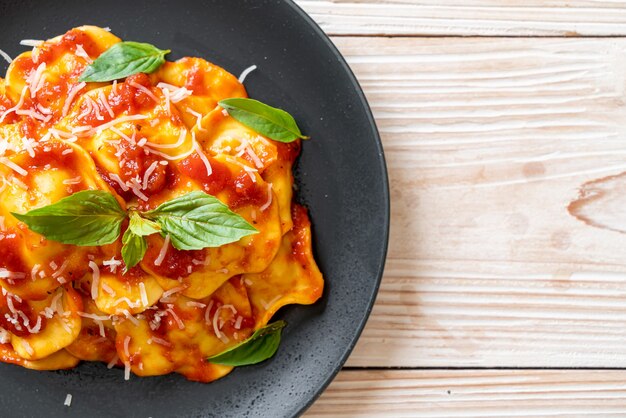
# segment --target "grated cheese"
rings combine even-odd
[[[150,97],[153,100],[158,103],[160,101],[159,100],[150,89],[140,84],[133,81],[130,81],[128,84],[140,90]]]
[[[116,117],[109,103],[102,90],[100,90],[98,97],[98,103],[99,103],[103,106],[110,116],[112,118]]]
[[[203,116],[199,113],[188,107],[184,109],[186,110],[185,111],[196,117],[197,121],[196,122],[196,126],[199,131],[206,131],[206,129],[202,127],[201,122],[202,122],[202,118]]]
[[[8,271],[8,270],[4,268],[0,268],[0,278],[13,279],[22,279],[26,277],[26,273]]]
[[[154,161],[148,168],[145,172],[144,175],[142,187],[143,190],[147,189],[150,176],[156,169],[158,165],[158,162]]]
[[[100,271],[98,265],[93,261],[89,261],[89,266],[92,270],[92,275],[91,296],[93,300],[97,299],[98,295],[98,289],[100,278]]]
[[[131,189],[122,181],[122,179],[116,174],[110,173],[109,176],[110,179],[115,181],[120,187],[124,192],[126,192]]]
[[[140,281],[139,286],[141,298],[141,299],[143,306],[147,306],[150,304],[149,303],[146,291],[145,285],[142,281],[141,283]]]
[[[129,348],[129,344],[131,340],[131,336],[126,336],[123,343],[124,353],[127,358],[130,357]]]
[[[165,149],[174,149],[180,147],[185,142],[188,131],[184,129],[182,129],[178,139],[176,143],[172,144],[159,144],[150,142],[146,142],[145,145],[149,146],[150,148]]]
[[[27,89],[28,91],[28,86],[24,86],[21,93],[20,98],[17,104],[13,107],[8,109],[1,115],[0,116],[0,123],[3,121],[6,116],[12,112],[14,112],[21,108],[21,107],[24,103],[25,96]]]
[[[23,339],[21,342],[23,347],[30,356],[33,356],[35,353],[32,347],[27,341]]]
[[[207,172],[207,176],[211,176],[212,172],[212,168],[210,163],[207,157],[202,150],[197,142],[194,137],[192,141],[192,146],[193,148],[199,156],[206,168]]]
[[[107,368],[110,369],[116,365],[119,359],[119,357],[116,353],[113,358],[111,360],[107,365]]]
[[[239,82],[243,84],[247,76],[252,72],[258,68],[256,65],[252,65],[244,70],[241,74],[238,79]]]
[[[84,48],[81,44],[77,44],[76,46],[75,55],[84,59],[90,64],[93,63],[93,59],[88,55]]]
[[[272,183],[268,183],[268,199],[266,203],[258,209],[262,210],[260,211],[264,211],[268,208],[269,208],[272,202],[273,193],[272,190]]]
[[[156,337],[152,337],[151,336],[150,341],[167,347],[171,347],[172,345],[171,343],[163,339]]]
[[[165,238],[157,259],[155,259],[154,263],[156,266],[160,266],[164,260],[165,257],[167,252],[168,247],[170,242],[170,237],[168,233]]]
[[[28,39],[24,39],[19,42],[21,44],[19,45],[34,47],[41,45],[45,41],[40,40]]]
[[[177,324],[179,329],[184,329],[185,327],[184,323],[182,322],[178,316],[173,310],[172,308],[169,308],[165,310],[171,315]]]
[[[69,179],[63,180],[62,183],[66,185],[70,185],[79,184],[82,182],[82,178],[81,176],[77,176],[77,177]]]
[[[12,63],[12,59],[7,53],[0,49],[0,57],[1,57],[9,63],[9,64]]]
[[[79,91],[83,89],[86,85],[85,81],[80,83],[72,85],[69,90],[68,95],[65,101],[64,106],[62,110],[62,116],[65,116],[64,117],[68,114],[69,110],[70,107]]]
[[[148,118],[148,116],[139,114],[135,115],[124,116],[103,124],[93,129],[97,132],[101,132],[105,130],[120,124],[131,121],[142,120]]]
[[[71,405],[72,399],[72,395],[68,393],[66,396],[64,403],[64,406],[66,406],[70,407]]]

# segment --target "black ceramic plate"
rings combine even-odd
[[[0,48],[14,56],[26,49],[18,44],[21,39],[44,39],[58,35],[73,27],[88,24],[108,26],[122,39],[152,43],[164,49],[171,49],[170,60],[186,56],[203,57],[237,74],[254,63],[260,68],[247,78],[246,86],[251,97],[288,110],[312,139],[306,142],[296,170],[299,200],[309,207],[313,223],[316,258],[325,277],[326,286],[323,298],[313,306],[291,306],[283,308],[277,315],[288,322],[281,347],[274,359],[255,366],[239,368],[225,378],[210,384],[193,383],[178,375],[123,380],[123,370],[106,370],[103,364],[86,363],[73,370],[58,372],[37,372],[10,365],[0,365],[0,417],[27,417],[225,417],[238,416],[287,417],[299,415],[313,402],[339,370],[356,342],[373,304],[383,268],[388,238],[389,208],[388,185],[382,149],[368,105],[355,79],[342,57],[321,30],[292,1],[262,0],[239,1],[165,0],[57,0],[0,0]],[[70,409],[63,405],[67,393],[74,395]],[[0,74],[4,74],[7,66],[0,64]]]

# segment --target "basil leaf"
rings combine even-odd
[[[161,227],[154,222],[148,219],[143,218],[135,211],[130,211],[130,220],[128,229],[132,231],[135,234],[141,236],[146,236],[161,232]]]
[[[237,345],[219,354],[207,359],[208,362],[229,366],[242,366],[256,364],[272,357],[277,352],[281,338],[281,330],[286,326],[286,322],[281,320],[268,325],[256,331],[251,337]]]
[[[122,239],[123,246],[121,251],[122,257],[126,266],[124,272],[136,266],[143,258],[147,250],[147,243],[144,237],[152,234],[159,233],[161,228],[154,222],[141,217],[136,211],[130,211],[130,218],[129,225]]]
[[[11,213],[17,219],[27,224],[31,230],[40,234],[51,240],[67,244],[72,244],[82,246],[95,246],[109,244],[113,242],[119,237],[121,225],[126,215],[113,195],[104,191],[92,190],[78,192],[51,205],[32,210],[25,214]]]
[[[138,264],[143,258],[147,250],[147,244],[144,236],[139,235],[133,232],[130,227],[129,227],[124,234],[122,240],[123,245],[121,251],[122,257],[126,266],[124,270],[124,273]]]
[[[91,64],[86,68],[79,79],[79,81],[92,82],[101,82],[110,81],[123,78],[140,72],[147,73],[153,72],[161,66],[165,61],[165,56],[171,50],[161,50],[152,45],[146,43],[130,42],[120,42],[110,47],[103,53]]]
[[[292,142],[299,138],[304,139],[309,139],[309,137],[303,136],[294,119],[291,115],[283,110],[269,106],[256,100],[244,98],[231,98],[229,99],[221,100],[218,104],[223,108],[236,120],[259,133],[267,137],[277,141],[287,143]]]
[[[180,250],[197,250],[209,247],[216,247],[237,241],[241,238],[259,232],[239,215],[233,212],[224,204],[220,200],[201,191],[195,191],[164,203],[154,210],[142,214],[143,216],[155,221],[161,228],[162,235],[170,234],[172,246]]]

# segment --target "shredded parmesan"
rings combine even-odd
[[[164,260],[165,257],[167,252],[168,247],[170,242],[170,238],[169,234],[167,235],[166,235],[165,239],[158,256],[156,260],[155,258],[154,264],[157,266],[160,266]]]
[[[266,203],[259,208],[261,211],[265,211],[268,207],[269,208],[272,202],[272,198],[273,194],[272,189],[272,183],[268,183],[268,199]]]
[[[252,65],[244,70],[241,74],[238,79],[239,82],[243,84],[246,78],[250,73],[258,68],[256,65]]]
[[[84,49],[84,48],[81,44],[77,44],[76,46],[75,55],[84,59],[90,64],[93,62],[93,58],[92,60],[87,53]]]
[[[107,293],[112,296],[116,296],[117,295],[115,291],[105,282],[102,282],[101,285],[102,289]]]
[[[66,185],[70,185],[79,184],[82,182],[82,178],[81,176],[77,176],[77,177],[69,179],[63,180],[62,183]]]
[[[21,342],[23,347],[29,355],[29,356],[33,356],[35,353],[32,347],[26,340],[22,339]]]
[[[130,357],[129,348],[129,344],[131,340],[131,336],[126,336],[124,339],[123,345],[124,351],[125,356],[128,358]]]
[[[111,118],[112,118],[116,117],[109,103],[102,90],[99,93],[98,97],[98,101],[104,108],[108,113]]]
[[[127,382],[130,378],[130,363],[128,362],[124,362],[124,378]]]
[[[142,189],[145,190],[148,188],[148,184],[150,176],[156,169],[158,165],[158,162],[154,161],[148,168],[145,172],[143,180]]]
[[[185,110],[196,118],[196,126],[199,131],[206,131],[206,129],[202,127],[201,123],[202,121],[202,114],[199,113],[188,107]]]
[[[171,307],[165,310],[170,314],[177,324],[179,329],[181,329],[181,330],[185,328],[185,325]]]
[[[185,290],[186,288],[187,287],[179,286],[174,288],[173,288],[164,292],[162,295],[161,300],[163,300],[167,299],[172,295],[180,292]]]
[[[31,158],[35,158],[35,153],[33,147],[33,142],[35,141],[29,138],[23,137],[21,139],[25,149],[28,153]]]
[[[13,107],[8,109],[1,115],[0,116],[0,123],[4,120],[7,115],[18,110],[22,107],[25,97],[27,89],[28,91],[28,86],[24,86],[21,93],[20,98],[17,104]]]
[[[70,407],[71,405],[72,399],[72,395],[68,393],[66,396],[64,403],[64,406],[66,406]]]
[[[70,107],[79,91],[83,89],[86,85],[85,81],[80,83],[72,85],[68,91],[68,95],[65,101],[64,106],[62,110],[62,116],[66,116],[68,114],[69,110]]]
[[[151,142],[147,142],[144,144],[150,147],[150,148],[165,149],[174,149],[179,147],[184,144],[188,131],[184,129],[182,129],[178,139],[176,143],[172,144],[159,144]]]
[[[206,168],[207,172],[207,176],[211,176],[212,172],[212,168],[210,163],[208,159],[202,150],[197,142],[194,137],[192,144],[193,148],[199,156],[200,158],[203,162]]]
[[[108,260],[104,260],[102,264],[105,266],[109,267],[111,273],[116,273],[117,267],[121,266],[123,261],[119,260],[118,260],[114,257],[112,257],[112,258]],[[103,286],[104,288],[104,284],[103,282]]]
[[[234,328],[239,330],[241,328],[242,320],[243,322],[243,317],[240,315],[239,315],[234,325]]]
[[[20,41],[20,45],[34,47],[41,45],[45,41],[40,40],[28,39],[24,39]]]
[[[40,82],[42,78],[43,73],[46,68],[46,62],[42,62],[37,68],[34,73],[31,73],[26,81],[29,81],[30,97],[34,98],[41,84]]]
[[[113,358],[111,360],[107,365],[107,368],[110,369],[116,365],[119,359],[119,357],[116,353]]]
[[[149,303],[146,291],[145,285],[142,281],[141,283],[140,281],[139,286],[141,297],[141,299],[143,306],[147,306],[150,304]]]
[[[0,49],[0,57],[1,57],[9,63],[9,64],[12,63],[12,59],[7,53]]]
[[[167,99],[171,100],[172,103],[177,103],[185,99],[193,94],[193,92],[184,87],[179,87],[163,82],[159,82],[157,85],[163,92]]]
[[[91,295],[92,299],[97,299],[98,295],[98,289],[100,278],[100,271],[98,266],[95,262],[91,261],[89,261],[89,266],[92,270],[92,274]]]
[[[204,320],[205,318],[205,322],[208,326],[211,323],[210,312],[214,304],[214,302],[215,301],[211,300],[208,305],[205,311]]]
[[[222,342],[227,343],[230,341],[226,335],[220,331],[220,327],[218,325],[218,321],[220,318],[220,314],[223,309],[230,309],[235,315],[237,312],[233,305],[228,304],[224,305],[218,307],[213,317],[212,323],[215,334]]]
[[[26,278],[26,273],[8,271],[8,270],[4,268],[0,268],[0,278],[13,279],[22,279]]]
[[[150,339],[151,341],[156,343],[167,347],[171,347],[172,345],[171,343],[163,339],[156,337],[151,337]]]
[[[202,308],[204,308],[207,306],[206,304],[194,301],[188,301],[187,304],[187,306]]]
[[[146,115],[136,114],[138,115],[134,115],[124,116],[103,124],[95,128],[95,131],[100,132],[125,122],[133,121],[138,120],[143,120],[149,117]]]
[[[150,89],[140,84],[133,81],[130,81],[128,84],[140,90],[150,97],[153,100],[158,103],[160,101],[159,100]]]
[[[122,181],[122,180],[119,175],[111,173],[110,172],[109,177],[110,179],[115,181],[120,187],[124,192],[125,192],[131,189]]]

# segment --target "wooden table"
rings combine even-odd
[[[391,182],[392,220],[390,250],[382,286],[371,319],[345,368],[305,417],[418,416],[422,417],[517,416],[626,416],[626,283],[626,1],[619,0],[346,0],[324,1],[297,1],[329,33],[355,72],[371,104],[384,144]]]

